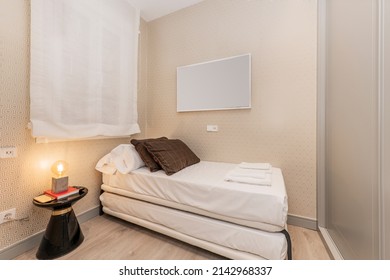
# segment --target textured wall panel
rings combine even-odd
[[[300,0],[249,1],[237,0],[208,0],[196,5],[148,23],[148,97],[147,132],[148,136],[163,136],[181,138],[204,160],[235,162],[247,161],[258,162],[270,162],[275,166],[282,168],[289,197],[289,213],[314,219],[316,215],[316,22],[316,1]],[[176,67],[236,55],[252,53],[252,110],[240,110],[176,113]],[[219,132],[215,133],[206,132],[206,124],[219,124]]]

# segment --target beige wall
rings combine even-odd
[[[289,197],[289,214],[316,219],[316,38],[317,2],[305,0],[244,1],[240,0],[207,0],[199,4],[148,23],[148,93],[147,136],[165,136],[183,139],[202,160],[234,162],[248,161],[259,162],[270,162],[275,166],[282,168]],[[245,53],[252,53],[252,110],[240,110],[176,113],[176,67]],[[219,133],[206,133],[206,124],[215,124],[219,126]]]
[[[50,216],[50,211],[33,206],[32,198],[51,186],[51,180],[50,166],[56,159],[65,159],[70,165],[69,178],[70,184],[86,186],[89,190],[89,194],[74,206],[76,214],[85,212],[99,205],[98,195],[100,191],[101,175],[93,169],[99,158],[121,143],[128,143],[129,139],[82,141],[42,144],[36,144],[27,127],[29,120],[29,41],[30,1],[22,0],[0,0],[0,146],[16,146],[18,150],[18,157],[13,159],[0,159],[0,211],[16,208],[18,218],[29,216],[29,221],[18,221],[0,224],[0,250],[5,248],[38,232],[45,228]],[[144,131],[146,100],[146,54],[141,51],[140,60],[140,76],[139,119],[142,131]],[[141,36],[140,49],[146,50],[146,39]],[[141,30],[146,29],[145,22],[142,22]]]

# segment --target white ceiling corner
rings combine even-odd
[[[140,9],[141,17],[147,22],[169,14],[179,10],[193,5],[203,1],[204,0],[126,0],[136,8]]]

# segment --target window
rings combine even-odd
[[[31,4],[31,56],[30,89],[30,116],[32,133],[33,137],[53,139],[77,139],[103,137],[123,137],[139,132],[137,121],[137,68],[139,21],[139,11],[131,6],[126,0],[33,0]]]

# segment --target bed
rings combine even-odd
[[[191,154],[190,159],[171,170],[166,167],[167,163],[157,157],[153,159],[159,167],[155,170],[147,163],[148,159],[142,158],[137,145],[120,145],[100,160],[95,168],[102,172],[102,193],[100,197],[102,212],[161,233],[220,255],[230,259],[292,259],[290,237],[286,229],[286,224],[288,207],[287,196],[282,172],[279,168],[271,167],[266,172],[267,180],[263,180],[264,184],[256,184],[227,179],[229,174],[238,168],[239,164],[203,161],[196,157],[181,140],[174,142],[173,149],[177,151],[177,144],[182,147],[176,152],[182,155],[184,150]],[[163,158],[167,157],[165,151],[169,150],[168,155],[177,160],[177,156],[165,146],[170,140],[163,138],[164,148],[158,147],[158,151],[164,150]],[[139,144],[136,140],[131,143]],[[153,148],[147,151],[154,152]]]

